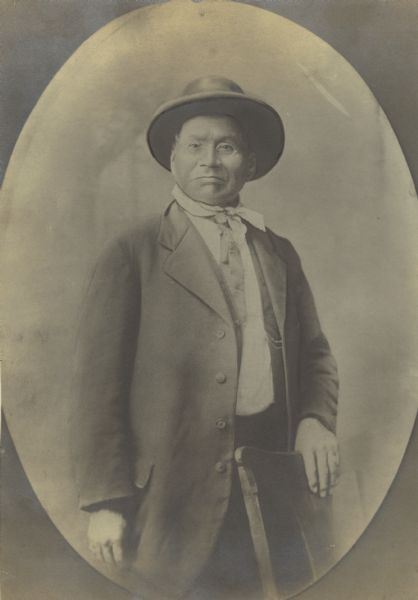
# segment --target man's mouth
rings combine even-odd
[[[217,181],[224,182],[224,179],[221,178],[213,175],[203,175],[198,177],[195,179],[204,180],[213,181]]]

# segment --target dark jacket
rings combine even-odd
[[[162,216],[152,218],[111,245],[98,264],[89,288],[78,353],[79,400],[75,413],[75,457],[81,508],[88,509],[101,502],[137,494],[142,489],[136,524],[140,537],[133,569],[139,576],[143,598],[179,598],[191,585],[210,554],[228,503],[234,447],[234,420],[238,375],[236,330],[227,302],[204,242],[181,208],[173,202]],[[263,232],[253,229],[253,244],[267,284],[279,330],[282,334],[285,375],[283,382],[287,411],[287,448],[292,449],[297,424],[304,416],[314,416],[331,430],[335,429],[338,384],[335,364],[320,326],[311,292],[302,270],[298,256],[289,242],[269,231]],[[216,427],[220,418],[228,424],[223,428]]]

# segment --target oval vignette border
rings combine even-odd
[[[58,162],[58,174],[62,171],[67,171],[67,176],[63,173],[65,184],[65,190],[60,200],[64,204],[60,206],[56,198],[55,188],[50,190],[50,195],[43,199],[44,205],[44,213],[40,215],[35,213],[37,209],[35,201],[35,208],[33,205],[33,196],[29,196],[29,192],[34,190],[34,178],[36,190],[36,184],[43,185],[40,179],[42,176],[42,167],[45,168],[45,165],[50,164],[51,154],[54,151],[51,147],[49,157],[38,157],[34,158],[32,149],[37,143],[42,135],[38,132],[44,127],[43,136],[49,132],[52,136],[54,127],[62,125],[61,116],[56,113],[51,115],[47,108],[52,108],[48,103],[53,102],[63,93],[60,89],[60,85],[65,86],[65,69],[69,70],[71,64],[73,68],[78,57],[82,56],[82,51],[90,49],[90,60],[93,60],[93,67],[98,70],[100,76],[100,68],[103,75],[105,71],[105,62],[110,59],[100,55],[99,48],[100,44],[106,43],[104,38],[108,38],[110,33],[116,35],[123,22],[127,22],[135,18],[134,15],[141,12],[140,16],[147,22],[147,26],[152,25],[152,19],[149,15],[157,9],[164,11],[167,5],[162,5],[148,8],[142,8],[137,11],[128,14],[107,25],[84,44],[82,50],[76,52],[74,56],[67,62],[54,79],[38,104],[29,120],[27,125],[21,136],[15,151],[7,173],[3,195],[6,213],[8,209],[8,201],[11,201],[11,207],[9,227],[4,241],[6,252],[8,248],[14,248],[14,255],[9,262],[5,261],[2,265],[3,268],[10,269],[21,263],[19,261],[27,260],[28,256],[31,256],[33,250],[38,263],[47,258],[51,248],[56,249],[58,240],[60,247],[64,247],[66,251],[74,250],[74,238],[70,239],[73,231],[67,232],[63,236],[59,236],[59,228],[56,224],[61,222],[66,204],[71,202],[76,197],[82,202],[88,199],[88,195],[92,190],[82,188],[81,198],[76,195],[76,191],[69,180],[71,175],[74,176],[74,160],[77,166],[76,157],[70,151],[67,157],[68,161],[63,164]],[[37,434],[31,433],[27,442],[28,446],[33,442],[39,442],[43,431],[42,420],[46,413],[39,413],[39,404],[36,408],[36,401],[40,399],[44,402],[46,397],[52,398],[54,391],[56,393],[59,388],[57,381],[50,381],[47,376],[47,381],[37,381],[37,394],[33,395],[32,379],[34,374],[32,370],[33,364],[29,369],[25,361],[27,355],[38,349],[36,355],[45,362],[40,364],[46,364],[47,360],[52,358],[48,353],[51,350],[48,344],[52,344],[61,343],[68,330],[68,323],[59,329],[58,334],[54,337],[54,331],[51,332],[47,325],[48,319],[44,320],[47,315],[41,315],[41,319],[34,309],[35,306],[42,314],[42,307],[48,303],[48,295],[41,289],[39,289],[39,282],[29,277],[30,285],[32,285],[31,311],[26,311],[32,313],[21,320],[21,331],[15,332],[9,325],[6,329],[6,333],[13,336],[12,345],[5,349],[5,355],[4,370],[6,371],[8,360],[12,359],[16,370],[12,375],[12,379],[10,380],[10,371],[4,372],[5,386],[5,409],[8,422],[17,448],[30,480],[41,501],[44,496],[54,497],[54,493],[53,488],[48,489],[48,481],[42,483],[38,474],[38,478],[36,473],[40,474],[48,461],[48,451],[43,456],[41,451],[38,457],[33,457],[28,454],[28,449],[22,448],[22,444],[21,440],[25,437],[23,424],[19,427],[18,421],[23,419],[23,415],[27,415],[27,411],[33,410],[34,421],[39,427]],[[271,188],[277,188],[276,183],[285,181],[285,185],[280,187],[284,190],[282,193],[283,197],[290,196],[293,202],[300,200],[301,206],[299,213],[285,204],[282,199],[279,209],[278,209],[266,200],[267,215],[270,219],[274,221],[274,214],[277,210],[281,218],[282,214],[284,217],[278,226],[272,228],[278,230],[280,234],[284,227],[284,233],[293,241],[300,252],[304,261],[307,265],[307,270],[314,286],[315,295],[319,298],[320,310],[321,317],[323,314],[326,320],[327,330],[336,330],[336,325],[333,319],[325,315],[330,315],[338,303],[336,298],[330,300],[325,297],[321,289],[330,289],[330,282],[335,275],[336,267],[328,264],[327,267],[332,270],[334,268],[333,276],[328,278],[321,276],[316,272],[315,261],[323,261],[324,257],[314,247],[305,230],[298,233],[295,224],[300,221],[301,214],[305,213],[308,204],[302,200],[304,189],[300,182],[295,182],[293,178],[296,176],[295,169],[290,169],[290,176],[285,174],[283,164],[277,171],[277,177],[274,178],[274,184],[272,183],[260,186],[260,195],[263,199],[267,199],[271,192]],[[130,119],[135,106],[138,106],[135,99],[124,98],[124,104],[125,112],[123,111],[114,113],[115,105],[110,102],[110,111],[108,106],[102,106],[103,111],[99,116],[103,117],[101,122],[96,114],[93,118],[94,122],[87,125],[87,134],[91,136],[89,149],[94,146],[98,148],[98,153],[99,161],[86,160],[84,167],[85,173],[89,172],[95,176],[99,182],[99,189],[94,191],[98,198],[109,182],[105,175],[100,169],[98,162],[102,161],[110,171],[109,177],[113,177],[117,174],[116,180],[119,184],[110,189],[113,194],[119,189],[123,174],[126,173],[127,163],[127,158],[124,152],[124,144],[122,143],[120,148],[116,148],[117,152],[116,156],[114,155],[115,149],[114,141],[118,136],[122,130],[131,124]],[[67,261],[59,265],[60,272],[63,268],[70,268],[71,276],[79,269],[78,277],[70,277],[57,288],[52,288],[59,293],[57,297],[61,299],[67,294],[75,306],[77,305],[77,298],[79,298],[87,269],[93,261],[97,253],[102,246],[104,241],[115,234],[118,228],[123,228],[125,223],[113,213],[110,204],[110,198],[106,198],[104,204],[105,208],[103,210],[104,214],[96,223],[95,239],[91,240],[86,253],[79,250],[73,264],[69,265]],[[158,104],[158,99],[154,97],[150,99],[149,103],[146,107],[142,107],[144,119],[141,123],[141,127],[134,128],[136,137],[135,140],[129,139],[124,141],[131,145],[130,147],[135,157],[139,156],[142,161],[142,169],[148,171],[148,177],[142,170],[140,174],[144,177],[143,181],[148,184],[159,174],[159,170],[147,161],[146,155],[144,151],[143,140],[141,137],[141,132],[147,117],[152,111],[154,104]],[[302,89],[308,98],[308,88],[304,87],[308,83],[313,89],[309,88],[309,94],[314,94],[316,104],[315,107],[318,108],[319,99],[323,101],[324,94],[320,90],[321,84],[324,89],[323,80],[329,85],[332,85],[332,76],[336,74],[331,70],[327,70],[328,66],[321,62],[321,67],[324,71],[319,70],[324,79],[312,79],[312,75],[309,67],[303,64],[301,70],[304,75],[304,79],[298,80],[299,90]],[[52,214],[56,220],[54,229],[49,222],[49,227],[44,245],[38,243],[36,248],[32,247],[18,248],[19,243],[27,235],[29,240],[32,237],[36,241],[39,234],[41,224],[45,222],[45,214],[47,213],[49,217]],[[46,501],[44,499],[43,503],[47,510],[58,527],[63,533],[67,539],[72,536],[65,535],[65,530],[69,524],[64,523],[68,517],[67,509],[63,510],[61,506],[50,505],[52,500]],[[405,212],[409,211],[404,223],[399,219],[399,215],[394,215],[389,206],[384,205],[380,218],[385,219],[398,216],[397,220],[395,219],[396,225],[404,232],[406,238],[412,233],[408,228],[408,221],[415,218],[415,213],[411,207],[406,206]],[[84,91],[79,99],[79,104],[78,109],[83,108],[87,111],[83,114],[88,117],[92,117],[91,112],[88,111],[88,92],[92,93],[95,84],[104,85],[103,81],[99,78],[94,81],[89,81],[87,85],[87,95]],[[306,156],[303,155],[296,145],[290,141],[290,154],[285,165],[288,166],[291,160],[299,159],[298,165],[301,162],[313,171],[318,164],[313,165],[306,161]],[[402,170],[402,161],[403,163],[403,169],[407,171],[402,174],[402,183],[404,187],[402,191],[409,194],[410,199],[414,197],[410,190],[414,188],[409,180],[410,176],[403,157],[399,164],[396,165],[398,169]],[[395,150],[394,151],[395,155],[399,155],[400,151],[395,138],[382,112],[378,112],[378,119],[384,130],[384,135],[388,136],[393,142]],[[179,84],[178,80],[171,81],[168,79],[166,85],[161,85],[159,92],[161,96],[178,90]],[[304,31],[308,38],[315,38],[323,53],[322,58],[328,49],[331,55],[337,54],[334,50],[330,51],[330,47],[305,29]],[[323,232],[320,221],[321,214],[317,219],[313,218],[309,224],[315,233],[315,240]],[[11,295],[6,299],[6,305],[9,301],[9,306],[13,306],[13,310],[21,311],[20,315],[25,313],[24,308],[19,300],[14,304],[11,299],[15,299],[12,291]],[[35,176],[28,177],[30,181],[26,180],[16,184],[17,171],[21,169],[25,172],[25,167],[27,172]],[[377,104],[375,100],[371,95],[368,89],[357,75],[358,80],[357,83],[361,83],[360,87],[363,87],[364,92],[368,102]],[[46,470],[47,475],[47,479],[52,480],[51,473],[54,473],[54,469],[58,470],[59,465],[52,462],[49,457],[49,466]],[[14,395],[9,392],[16,392],[17,389],[20,393],[20,405],[16,406],[7,400]],[[201,10],[201,7],[207,6],[207,12],[213,11],[216,12],[217,8],[211,3],[201,2],[198,7],[189,10]],[[406,445],[407,438],[398,443],[403,447],[397,449],[396,459],[391,458],[393,462],[398,462],[398,457],[402,455]],[[84,220],[80,227],[79,239],[83,239],[83,236],[88,234],[89,226]],[[390,238],[390,242],[396,247],[397,252],[396,256],[399,260],[403,250],[399,246],[399,240]],[[120,130],[117,126],[115,131],[109,131],[105,124],[110,117],[113,123],[119,123]],[[291,132],[292,128],[297,134],[294,139],[300,140],[301,131],[298,131],[297,124],[291,121],[288,115],[288,120],[291,124]],[[128,201],[129,207],[127,221],[129,221],[135,213],[135,206],[132,205],[132,199]],[[74,543],[70,538],[70,542],[82,555],[86,554],[85,549],[81,544],[81,550],[77,539]],[[161,183],[161,189],[169,193],[169,179],[167,176]],[[67,480],[63,484],[63,490],[71,496],[71,486]],[[322,155],[331,158],[330,148],[325,144]],[[336,208],[334,206],[333,210],[340,210],[340,216],[344,214],[344,205],[342,201]],[[329,204],[325,204],[322,208],[322,216],[329,213],[330,208]],[[331,241],[333,249],[338,248],[338,243],[337,236],[334,236]],[[74,114],[68,114],[67,128],[73,122]],[[151,201],[143,207],[143,215],[151,208]],[[391,169],[389,169],[391,178],[399,175],[393,169],[393,164]],[[292,23],[289,27],[295,31],[303,28]],[[327,187],[338,189],[337,183],[334,182],[328,183]],[[371,263],[376,255],[372,253],[365,256]],[[73,209],[70,213],[70,220],[78,219]],[[95,218],[94,212],[98,210],[96,206],[100,206],[101,199],[94,207],[91,213]],[[94,53],[94,47],[95,43],[97,52],[96,58],[96,62],[91,58]],[[56,363],[57,359],[53,358],[52,363],[48,362],[49,366],[60,366]],[[271,20],[276,19],[284,20],[280,17],[269,13]],[[235,5],[234,9],[229,5],[232,11],[237,10],[245,5]],[[313,148],[313,135],[312,138],[306,138],[311,145],[307,147]],[[337,348],[343,356],[343,365],[345,360],[344,354],[337,343]],[[269,99],[269,93],[272,90],[267,90],[265,94],[260,94]],[[302,125],[306,124],[304,120],[304,113],[297,113],[301,115]],[[385,171],[384,176],[385,185],[387,185],[388,174]],[[317,182],[318,190],[318,197],[323,190]],[[382,365],[373,363],[373,367],[379,370]],[[114,232],[111,224],[116,220],[117,225]],[[312,182],[313,173],[308,173],[305,177],[312,177],[308,181]],[[245,11],[252,11],[257,10],[252,7],[246,7]],[[349,222],[346,230],[350,231],[353,223]],[[356,365],[349,364],[350,367],[355,373]],[[35,165],[39,166],[39,162],[41,165],[39,172],[36,172]],[[78,169],[77,173],[78,177],[82,178],[83,174]],[[53,274],[54,269],[46,274],[48,278]],[[346,69],[348,65],[338,54],[339,60],[344,61]],[[280,98],[282,105],[286,106],[286,101]],[[47,486],[42,490],[39,486],[43,483]],[[315,123],[313,123],[314,132],[320,130],[320,126],[315,130]],[[329,335],[333,346],[334,335]],[[288,99],[288,106],[294,106],[295,102],[291,103]],[[28,217],[33,217],[32,223],[28,223]],[[389,264],[393,267],[399,264],[391,258],[395,265]],[[85,260],[84,266],[80,269],[80,263]],[[78,533],[81,534],[82,526],[80,523]],[[15,231],[10,234],[10,228],[15,227]],[[43,407],[45,412],[45,407],[50,408],[47,402]],[[335,98],[340,105],[340,108],[345,106]],[[393,472],[390,481],[392,480],[397,468]],[[375,511],[380,503],[382,497],[375,507]],[[22,341],[29,345],[24,348]],[[186,6],[183,2],[182,10],[185,10]],[[50,117],[52,122],[44,122]],[[375,140],[370,140],[371,148]],[[77,216],[81,220],[85,214]],[[364,228],[367,224],[367,219],[365,219],[366,223],[362,223]],[[61,518],[64,525],[60,527],[60,522]],[[336,109],[341,115],[344,111]],[[56,313],[52,310],[53,317],[56,317]],[[149,11],[148,16],[142,11]],[[382,321],[387,316],[382,314]],[[22,280],[24,282],[24,274],[21,274]],[[411,352],[410,358],[412,358],[412,352],[416,350],[414,348]],[[396,184],[392,181],[392,185],[396,188]],[[260,205],[254,204],[255,209]],[[407,310],[410,311],[411,307],[407,306]],[[249,204],[253,200],[249,198]],[[405,225],[405,229],[402,229],[402,225]],[[30,353],[26,349],[30,347]],[[67,386],[69,381],[65,379]],[[390,184],[388,188],[392,191]],[[47,266],[51,269],[49,262]],[[93,136],[98,136],[98,140]],[[51,189],[51,184],[47,185]],[[411,255],[413,250],[411,245]],[[20,286],[16,286],[16,291]],[[168,55],[168,49],[165,54]],[[307,188],[307,184],[305,180],[305,185]],[[137,216],[141,217],[142,213]],[[88,259],[85,258],[87,253]],[[239,80],[239,76],[235,77]],[[330,139],[330,147],[332,145]],[[35,273],[39,276],[39,272]],[[411,429],[413,422],[411,421]],[[84,252],[87,249],[83,248]],[[395,389],[398,389],[396,384]],[[62,510],[62,515],[59,511]],[[49,115],[45,114],[49,112]],[[366,290],[368,289],[366,284]]]

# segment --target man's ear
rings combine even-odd
[[[175,152],[178,139],[178,135],[176,135],[173,141],[171,149],[170,160],[170,167],[172,173],[173,171],[173,169],[175,157]]]
[[[251,180],[254,176],[256,171],[256,156],[254,152],[251,152],[248,158],[247,175],[247,181]]]
[[[175,143],[174,143],[171,150],[170,159],[170,169],[173,173],[174,162],[175,158]]]

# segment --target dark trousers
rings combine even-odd
[[[226,516],[220,531],[217,542],[208,563],[198,579],[191,593],[187,598],[191,600],[261,600],[262,596],[261,586],[248,521],[236,466],[234,464],[232,476],[232,488]],[[236,417],[236,427],[235,446],[253,446],[266,450],[273,451],[278,450],[280,446],[278,420],[278,409],[276,404],[270,407],[265,411],[254,416]]]

